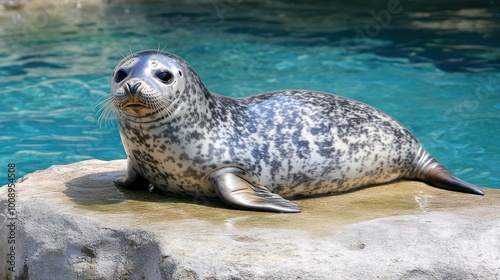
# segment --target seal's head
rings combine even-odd
[[[110,115],[117,113],[119,119],[122,118],[138,122],[148,122],[175,115],[180,108],[179,104],[181,100],[185,98],[180,96],[187,94],[186,85],[186,76],[197,75],[194,71],[183,59],[173,54],[161,51],[153,50],[147,50],[131,54],[121,60],[114,70],[111,83],[111,96],[101,103],[102,107],[102,112],[100,121],[108,119]]]
[[[113,73],[111,85],[111,97],[114,105],[119,112],[132,117],[142,117],[149,116],[159,113],[158,117],[164,117],[171,114],[175,111],[175,102],[180,93],[182,93],[185,85],[183,77],[185,65],[178,57],[168,53],[148,50],[132,54],[125,58],[118,64]]]

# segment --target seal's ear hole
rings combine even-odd
[[[173,74],[171,72],[163,70],[156,72],[156,77],[162,81],[164,83],[168,84],[172,82],[173,80]]]
[[[182,76],[182,73],[179,69],[179,76],[183,77]]]
[[[114,80],[117,84],[118,83],[124,80],[128,75],[128,74],[125,70],[121,69],[120,69],[115,73]]]

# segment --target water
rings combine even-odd
[[[362,101],[383,110],[407,126],[433,155],[459,177],[482,186],[500,188],[500,128],[500,6],[498,1],[384,1],[326,2],[284,1],[206,0],[176,4],[165,2],[123,2],[104,4],[82,1],[78,4],[59,4],[41,5],[38,9],[4,10],[0,14],[0,178],[6,178],[7,163],[16,162],[18,176],[57,164],[65,164],[93,158],[111,160],[126,157],[115,124],[99,127],[94,107],[100,98],[108,94],[111,72],[123,54],[144,49],[162,48],[180,55],[190,62],[211,90],[228,96],[245,96],[264,91],[287,88],[312,89],[335,93]]]

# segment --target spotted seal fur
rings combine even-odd
[[[151,185],[162,191],[179,195],[217,197],[232,207],[249,210],[284,212],[300,212],[299,206],[283,197],[309,196],[344,192],[367,186],[402,180],[419,180],[439,188],[483,195],[482,191],[476,186],[456,178],[426,152],[415,136],[398,122],[379,110],[360,102],[331,94],[305,90],[282,90],[263,93],[243,98],[232,98],[219,95],[209,91],[193,68],[179,56],[161,51],[149,50],[132,54],[122,60],[114,70],[110,96],[104,106],[104,119],[114,112],[117,116],[120,134],[128,159],[127,175],[114,181],[118,186],[131,187]]]

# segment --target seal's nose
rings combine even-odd
[[[127,83],[124,88],[127,94],[132,95],[132,96],[137,94],[138,92],[138,90],[142,84],[141,82],[138,82],[134,84],[131,82],[132,83]]]

